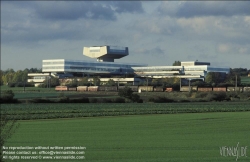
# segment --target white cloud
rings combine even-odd
[[[239,53],[244,54],[248,53],[248,51],[249,49],[245,47],[241,47],[240,49],[239,47]]]
[[[230,45],[224,44],[220,44],[218,47],[218,51],[222,53],[228,53],[230,50]]]

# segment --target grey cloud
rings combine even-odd
[[[176,6],[174,10],[169,7],[171,7],[169,3],[164,4],[160,6],[159,5],[158,12],[160,14],[166,14],[172,16],[190,18],[190,17],[209,16],[223,16],[244,15],[250,15],[250,2],[248,1],[242,1],[238,2],[234,1],[235,2],[230,1],[226,2],[219,1],[210,1],[200,2],[196,1],[198,2],[188,2],[180,3]]]
[[[116,12],[121,13],[125,12],[138,13],[143,13],[144,11],[142,7],[142,6],[141,2],[137,1],[131,2],[133,1],[115,1],[117,2],[113,2],[114,7]]]
[[[75,20],[81,18],[92,19],[115,20],[116,20],[116,13],[119,13],[118,14],[127,12],[130,13],[138,13],[143,12],[142,6],[141,2],[96,2],[89,1],[81,2],[83,1],[70,2],[61,1],[57,2],[39,2],[36,9],[36,14],[40,17],[45,19],[60,20]]]
[[[159,47],[157,47],[150,49],[145,49],[147,50],[143,51],[143,54],[152,55],[157,56],[161,56],[165,54],[164,50]]]
[[[44,19],[59,20],[76,20],[80,18],[95,19],[114,20],[116,19],[115,15],[110,6],[95,2],[80,2],[78,1],[74,2],[70,2],[60,1],[58,2],[43,2],[37,3],[38,5],[36,11],[37,16],[38,16]]]

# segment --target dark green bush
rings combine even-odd
[[[250,91],[248,92],[239,93],[238,96],[241,98],[239,99],[247,100],[245,99],[250,99]]]
[[[112,100],[114,101],[112,102],[117,103],[125,103],[125,99],[121,97],[118,97]]]
[[[65,97],[60,97],[59,101],[57,102],[62,103],[69,103],[70,102],[69,97],[63,96]]]
[[[7,91],[3,91],[2,95],[1,93],[1,98],[5,100],[13,100],[14,96],[14,94],[12,90],[5,90]]]
[[[206,98],[209,93],[210,92],[196,92],[195,97],[196,98]]]
[[[1,104],[8,103],[20,103],[19,100],[15,99],[10,99],[12,100],[4,98],[0,98],[0,102]]]
[[[155,101],[154,97],[150,97],[149,99],[148,97],[148,102],[154,102]]]
[[[2,95],[1,93],[0,103],[17,103],[20,102],[16,99],[14,99],[14,94],[12,90],[5,90],[7,91],[3,91]]]
[[[231,99],[227,96],[226,92],[212,92],[214,93],[209,93],[206,98],[208,101],[222,101],[227,100],[228,101]]]
[[[139,103],[143,103],[143,101],[144,100],[140,99],[136,102]]]
[[[77,99],[71,99],[67,102],[72,103],[89,103],[89,99],[85,97]]]
[[[15,83],[8,83],[8,87],[15,87]]]
[[[131,96],[131,100],[134,102],[139,102],[140,98],[141,97],[137,94],[132,94]]]
[[[227,97],[230,98],[235,98],[240,99],[239,92],[227,92]]]
[[[153,97],[149,98],[148,102],[149,100],[149,102],[160,103],[174,102],[174,100],[169,98],[160,96],[155,96],[157,97]]]
[[[190,100],[186,99],[182,99],[178,100],[178,102],[192,102]]]
[[[194,102],[209,102],[207,98],[198,98],[194,100],[192,101]]]
[[[131,99],[133,92],[131,88],[130,87],[126,87],[122,89],[119,89],[118,94],[120,97],[123,97]]]
[[[112,103],[112,100],[109,98],[101,98],[97,100],[99,101],[97,102],[102,103]]]
[[[48,99],[42,98],[36,98],[28,101],[31,103],[53,103],[53,101]]]
[[[98,102],[97,98],[90,98],[89,101],[91,103],[97,103]]]

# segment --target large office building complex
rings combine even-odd
[[[133,74],[134,72],[132,68],[133,67],[143,67],[147,65],[139,64],[125,63],[105,62],[96,62],[84,61],[76,60],[58,59],[54,59],[52,60],[43,60],[42,69],[43,72],[47,72],[54,73],[60,76],[60,77],[81,76],[86,76],[86,75],[90,76],[94,75],[103,76],[122,75],[129,74]]]
[[[99,76],[102,78],[126,77],[128,75],[134,78],[158,78],[175,77],[191,79],[200,79],[204,80],[205,77],[208,72],[212,72],[229,73],[229,67],[219,67],[211,66],[209,62],[190,61],[186,62],[181,62],[181,66],[147,66],[147,64],[125,63],[118,63],[114,62],[115,59],[119,59],[129,55],[128,47],[106,46],[95,46],[91,47],[83,47],[83,55],[88,57],[97,59],[96,62],[62,59],[42,60],[42,73],[49,73],[54,76],[61,78],[81,77],[86,76]]]

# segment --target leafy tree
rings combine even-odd
[[[3,72],[6,74],[11,73],[15,73],[15,71],[11,68],[9,68]]]
[[[230,70],[230,71],[227,75],[226,79],[226,83],[233,85],[235,85],[236,83],[236,77],[237,75],[237,85],[240,85],[241,83],[241,79],[240,75],[235,72],[231,69]]]
[[[107,83],[106,84],[106,85],[111,86],[115,86],[116,84],[114,80],[113,79],[109,79]]]
[[[5,75],[4,73],[2,77],[3,84],[7,84],[13,82],[14,74],[14,72],[10,72],[6,73],[5,71]]]
[[[97,77],[93,77],[93,83],[95,86],[99,86],[100,84],[101,83],[99,78]]]
[[[60,85],[59,79],[55,77],[51,77],[48,81],[48,79],[45,79],[43,82],[43,84],[39,85],[39,87],[46,88],[50,86],[50,87],[54,87]]]
[[[12,82],[19,82],[21,79],[21,70],[17,70],[19,71],[15,72],[13,77]]]
[[[3,85],[3,81],[2,76],[3,76],[3,72],[4,71],[0,70],[0,85]]]
[[[171,65],[174,66],[181,66],[181,62],[180,61],[176,61]]]
[[[118,95],[121,97],[129,98],[130,100],[132,93],[133,95],[133,93],[132,89],[126,86],[122,89],[119,89]]]
[[[133,93],[132,89],[126,86],[125,87],[125,88],[119,90],[118,94],[121,98],[122,97],[129,99],[134,102],[142,103],[143,102],[141,98],[140,100],[140,96],[137,94],[133,94]]]
[[[235,69],[231,69],[231,72],[235,74],[237,74],[241,76],[247,76],[248,74],[248,70],[245,68],[233,68]]]
[[[28,70],[29,73],[41,73],[42,71],[42,69],[34,68],[32,68],[28,69],[26,68],[25,71],[27,69]]]
[[[50,86],[52,87],[59,86],[59,84],[60,86],[59,79],[55,77],[51,77],[50,82]]]
[[[67,83],[67,86],[76,87],[77,87],[78,83],[77,78],[75,78],[73,79],[72,80],[68,85]]]
[[[156,79],[152,79],[152,85],[157,86],[162,86],[163,84],[162,79],[158,78]]]
[[[142,101],[143,100],[139,98],[141,97],[137,94],[132,94],[131,96],[131,100],[134,102],[140,102],[141,104]]]
[[[218,85],[217,84],[225,82],[226,78],[226,75],[224,73],[216,72],[210,72],[206,75],[205,80],[205,82],[214,86],[214,85]]]
[[[154,85],[162,86],[163,88],[166,87],[172,87],[174,85],[179,85],[180,81],[180,78],[175,77],[172,77],[168,78],[160,78],[155,80],[154,78],[152,82],[153,84]],[[157,84],[154,84],[155,83]]]
[[[195,86],[204,87],[209,87],[212,85],[208,83],[200,80],[193,80],[195,81],[191,80],[191,86]],[[221,84],[220,82],[219,86]]]
[[[41,69],[33,68],[29,69],[25,68],[27,69],[15,71],[12,69],[8,69],[4,71],[1,70],[0,77],[1,80],[0,81],[1,84],[6,84],[22,82],[23,83],[27,81],[28,77],[28,73],[38,73],[43,71]]]
[[[78,86],[89,86],[90,83],[88,81],[88,77],[84,77],[84,78],[79,79],[78,84]]]

